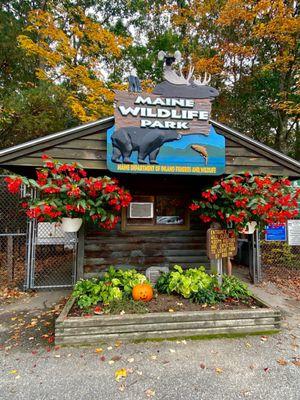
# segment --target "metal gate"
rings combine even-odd
[[[29,247],[28,245],[27,277],[26,288],[42,289],[72,287],[76,280],[77,236],[75,233],[67,233],[63,232],[59,223],[39,222],[33,220],[29,222],[28,239]]]
[[[32,289],[48,289],[72,287],[76,281],[77,240],[77,234],[63,232],[59,223],[39,222],[35,220],[28,220],[19,205],[19,198],[23,197],[25,188],[22,188],[20,195],[14,195],[8,192],[3,176],[0,176],[0,183],[0,284],[4,285],[17,286],[25,290]],[[33,196],[34,192],[29,195]]]
[[[8,191],[4,180],[5,176],[0,176],[0,286],[6,286],[17,287],[23,290],[23,287],[26,275],[26,249],[27,227],[27,220],[19,205],[20,196],[24,194],[25,188],[22,188],[20,193],[16,195],[12,194]]]

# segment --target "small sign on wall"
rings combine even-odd
[[[300,246],[300,220],[288,220],[287,224],[288,236],[288,244],[292,246]]]
[[[266,227],[265,238],[266,241],[286,241],[286,225],[284,224],[282,225],[269,225]]]

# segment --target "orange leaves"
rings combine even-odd
[[[253,19],[254,15],[252,10],[249,1],[241,0],[228,0],[223,8],[217,21],[218,24],[222,26],[228,26],[235,25],[239,26],[241,23],[245,23],[246,21],[250,21]]]
[[[29,15],[29,24],[24,33],[18,37],[19,45],[30,55],[36,56],[42,60],[41,66],[36,72],[38,78],[42,80],[49,80],[55,83],[64,81],[69,87],[68,105],[74,116],[85,123],[112,112],[113,92],[106,85],[101,71],[105,70],[106,65],[120,58],[125,48],[131,44],[131,38],[119,36],[104,28],[101,24],[84,13],[80,7],[68,8],[60,5],[52,8],[49,12],[38,10],[32,11]]]

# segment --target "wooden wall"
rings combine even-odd
[[[37,166],[41,165],[41,161],[40,156],[44,153],[48,153],[64,162],[72,162],[75,160],[79,162],[86,168],[96,170],[106,170],[106,130],[99,130],[93,133],[60,143],[48,148],[43,149],[43,151],[37,151],[9,161],[5,162],[5,166]],[[297,167],[291,171],[290,164],[286,161],[280,161],[268,152],[258,148],[253,144],[247,143],[231,134],[220,129],[216,128],[217,133],[225,135],[226,145],[226,167],[225,174],[240,173],[247,170],[257,174],[262,173],[270,173],[276,175],[293,176],[297,176]]]
[[[178,230],[168,231],[150,230],[140,231],[121,231],[121,223],[111,232],[100,231],[92,225],[86,228],[84,242],[84,264],[83,271],[85,277],[99,274],[111,265],[119,267],[133,267],[139,270],[144,270],[150,266],[158,265],[171,266],[178,264],[187,267],[209,266],[209,261],[206,255],[206,234],[207,226],[200,222],[200,220],[191,213],[190,218],[190,230],[182,231]],[[212,184],[212,178],[198,177],[170,176],[158,177],[154,175],[128,175],[120,174],[120,184],[126,186],[132,194],[157,195],[157,194],[179,196],[188,195],[187,203],[193,198],[198,197],[202,189]]]

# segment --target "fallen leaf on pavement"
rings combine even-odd
[[[121,356],[115,355],[117,356],[114,356],[110,359],[114,361],[119,361],[121,358]]]
[[[134,358],[133,357],[126,360],[129,362],[130,363],[134,362]]]
[[[282,366],[284,366],[288,365],[288,361],[287,361],[282,358],[281,358],[277,360],[277,363]]]
[[[10,369],[9,374],[16,374],[17,372],[17,370],[11,370]]]
[[[292,361],[292,363],[296,366],[300,367],[300,360],[296,360]]]
[[[155,395],[155,391],[152,389],[147,389],[145,392],[146,396],[149,397],[154,397]]]
[[[205,369],[206,367],[204,363],[200,363],[199,365],[201,369]]]
[[[126,378],[127,376],[127,370],[125,368],[121,368],[123,369],[120,369],[116,371],[115,372],[115,378],[117,382],[119,382],[121,378]]]
[[[124,384],[121,384],[118,389],[119,391],[123,392],[125,389],[126,388]]]
[[[95,351],[96,353],[100,353],[104,351],[103,350],[102,348],[96,348]]]
[[[264,368],[265,373],[266,372],[269,372],[271,370],[269,369],[271,368],[268,367]]]
[[[222,373],[223,373],[223,369],[218,367],[216,367],[215,370],[215,372],[219,374]]]

